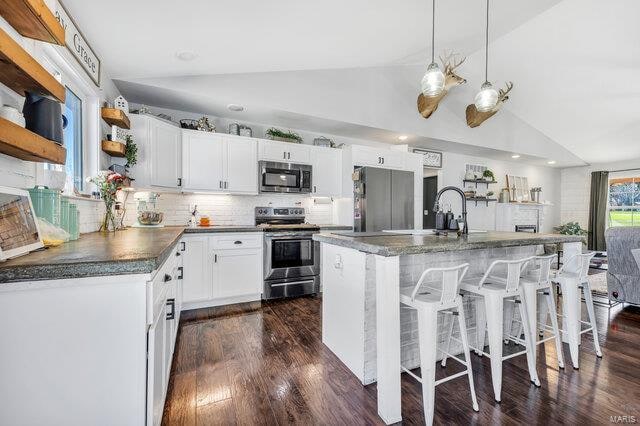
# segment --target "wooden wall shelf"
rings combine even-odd
[[[101,115],[104,121],[110,125],[114,125],[121,128],[126,129],[130,129],[130,121],[128,117],[122,110],[115,108],[109,108],[103,107],[101,110]]]
[[[22,160],[38,162],[44,162],[58,164],[65,164],[66,160],[66,149],[63,147],[28,130],[6,119],[0,118],[0,153],[2,153]]]
[[[51,11],[42,0],[2,0],[0,3],[0,15],[22,36],[50,43],[61,45],[65,45],[65,33],[64,29],[57,20]]]
[[[28,91],[52,96],[61,102],[65,102],[65,88],[15,41],[4,31],[0,28],[0,82],[1,82],[22,96]]]
[[[118,142],[113,141],[103,140],[101,144],[102,151],[113,157],[125,157],[125,144]]]

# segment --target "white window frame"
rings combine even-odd
[[[610,214],[610,182],[612,179],[627,178],[631,174],[635,174],[640,173],[640,169],[635,170],[629,170],[622,172],[610,172],[608,176],[607,189],[608,187],[607,196],[606,221],[606,227],[607,229],[611,227]]]
[[[78,66],[76,61],[64,47],[42,44],[39,54],[41,64],[50,72],[58,72],[61,76],[62,84],[70,89],[82,102],[82,158],[83,180],[90,176],[96,176],[100,166],[100,107],[101,91],[84,72]],[[90,194],[92,190],[91,185],[85,185],[85,189],[80,192]],[[44,169],[44,164],[38,164],[37,174]]]

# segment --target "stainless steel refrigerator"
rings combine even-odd
[[[385,230],[414,229],[414,176],[413,172],[382,169],[373,167],[359,167],[354,170],[354,232],[375,232]]]

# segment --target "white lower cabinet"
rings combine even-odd
[[[185,235],[183,239],[184,246],[183,257],[184,272],[182,301],[184,309],[190,309],[256,300],[261,298],[263,283],[262,233],[222,233],[205,235],[201,234]]]
[[[164,306],[158,313],[154,321],[148,332],[148,349],[147,402],[147,426],[153,426],[160,425],[162,418],[165,397],[167,376],[166,373],[166,350],[165,352],[167,330],[166,311]]]

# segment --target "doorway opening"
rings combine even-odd
[[[423,177],[423,229],[435,229],[435,213],[433,212],[433,208],[436,198],[438,190],[438,175]]]

